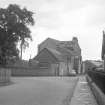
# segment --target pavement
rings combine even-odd
[[[79,81],[78,79],[77,85],[74,92],[73,96],[71,100],[70,105],[98,105],[93,94],[92,93],[92,92],[89,86],[88,85],[87,80],[86,82],[86,77],[84,76],[79,76]]]

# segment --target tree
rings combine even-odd
[[[18,50],[17,45],[20,41],[21,48],[26,48],[28,44],[28,41],[26,40],[32,40],[31,34],[30,30],[28,26],[31,25],[31,26],[34,25],[33,12],[29,11],[25,8],[19,8],[21,7],[15,4],[11,4],[6,8],[0,8],[0,64],[2,65],[6,65],[8,62],[9,61],[13,60],[19,57],[19,48]]]

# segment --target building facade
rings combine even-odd
[[[78,39],[75,37],[73,37],[72,41],[60,41],[50,38],[48,38],[40,44],[38,46],[38,52],[37,56],[32,60],[34,60],[38,61],[38,67],[41,68],[48,68],[52,73],[52,75],[63,76],[65,76],[70,75],[74,73],[79,74],[81,73],[81,68],[82,60],[81,53],[81,49],[78,43]]]

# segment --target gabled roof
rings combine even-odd
[[[40,44],[38,45],[44,44],[46,41],[53,42],[56,44],[60,43],[59,42],[58,40],[52,38],[48,38],[45,40]]]
[[[46,50],[48,52],[58,61],[64,61],[65,60],[62,54],[58,51],[54,49],[48,48],[44,48],[44,49],[40,51],[36,57],[34,59],[38,60],[37,59],[39,56],[40,58],[40,53]]]

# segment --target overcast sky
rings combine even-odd
[[[101,55],[102,37],[102,32],[105,28],[105,0],[0,0],[0,7],[5,7],[9,5],[7,4],[18,4],[22,7],[26,7],[27,9],[32,11],[35,13],[34,17],[36,22],[35,26],[31,27],[33,40],[30,44],[30,47],[26,50],[23,56],[24,59],[29,59],[31,54],[31,57],[34,57],[37,53],[37,45],[47,38],[48,37],[49,37],[60,40],[72,40],[73,35],[74,36],[78,37],[79,43],[82,50],[82,52],[83,60],[90,59],[101,59]]]

